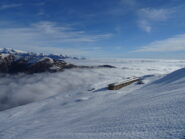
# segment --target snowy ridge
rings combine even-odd
[[[0,53],[9,54],[24,54],[29,53],[24,51],[18,50],[17,50],[10,48],[0,48]]]
[[[0,73],[10,74],[25,73],[29,74],[47,72],[60,72],[65,70],[63,69],[82,68],[117,68],[114,66],[108,65],[88,66],[78,66],[78,65],[65,62],[67,58],[68,59],[82,60],[83,61],[85,59],[79,59],[75,57],[70,57],[59,55],[50,54],[48,55],[43,54],[29,53],[17,50],[5,48],[0,50]]]
[[[73,59],[75,57],[71,57],[60,55],[48,54],[50,55],[42,54],[38,54],[30,52],[26,52],[9,48],[2,48],[4,49],[0,49],[0,73],[12,74],[19,73],[35,73],[48,72],[52,72],[63,71],[63,69],[75,67],[75,65],[69,64],[64,61],[64,59],[68,58],[72,58]]]
[[[47,75],[55,79],[61,79],[64,75],[69,76],[74,77],[76,87],[74,84],[69,86],[69,88],[74,87],[74,89],[70,91],[57,89],[59,93],[46,99],[37,102],[0,112],[0,126],[0,138],[5,139],[21,139],[25,138],[28,139],[37,138],[41,139],[60,138],[69,138],[73,139],[94,138],[98,139],[117,138],[121,139],[124,138],[149,138],[153,139],[160,138],[184,138],[185,136],[185,90],[185,69],[178,70],[163,77],[157,76],[146,76],[142,79],[151,81],[142,85],[133,84],[127,87],[117,91],[110,91],[105,88],[95,88],[95,90],[87,91],[88,87],[81,85],[87,83],[87,80],[91,77],[91,83],[96,82],[96,78],[101,81],[94,85],[96,87],[100,86],[97,84],[114,77],[108,77],[102,74],[106,71],[92,69],[92,71],[81,70],[68,71],[63,75],[59,74],[53,75]],[[109,69],[105,72],[113,73],[114,76],[117,69]],[[58,86],[61,82],[61,80],[53,80]],[[76,83],[77,78],[83,78]],[[78,83],[82,80],[80,88]],[[82,72],[85,78],[81,77]],[[94,72],[101,73],[96,75]],[[80,74],[74,74],[75,72]]]
[[[17,60],[21,57],[21,58],[32,57],[36,57],[40,58],[47,57],[58,60],[61,60],[69,58],[70,59],[79,59],[81,58],[67,56],[63,56],[61,53],[60,55],[54,54],[47,54],[39,53],[41,54],[31,52],[21,51],[23,50],[18,50],[10,48],[0,48],[0,54],[10,54],[15,55]]]

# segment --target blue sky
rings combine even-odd
[[[19,49],[29,51],[33,51],[49,53],[60,53],[72,55],[91,57],[101,57],[110,58],[119,57],[136,58],[160,58],[185,59],[185,0],[28,0],[0,0],[0,47]]]

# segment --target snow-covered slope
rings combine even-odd
[[[72,138],[76,139],[94,138],[102,139],[103,138],[147,138],[184,138],[185,136],[185,69],[181,69],[170,74],[160,79],[156,80],[157,76],[145,76],[144,79],[151,81],[143,85],[132,84],[132,85],[117,91],[109,91],[104,88],[98,88],[95,84],[95,90],[85,90],[88,88],[78,89],[78,83],[76,83],[77,86],[70,92],[65,93],[64,91],[47,99],[37,102],[0,112],[0,138],[5,139],[25,139],[41,138],[45,139]],[[102,71],[98,79],[102,81],[106,79],[105,75],[102,76]],[[87,80],[82,81],[84,84],[88,79],[89,73],[85,75],[82,71],[84,76],[86,76]],[[97,77],[91,78],[93,83]],[[101,76],[105,78],[101,80]],[[68,71],[70,76],[71,71]],[[93,74],[94,71],[90,73]]]

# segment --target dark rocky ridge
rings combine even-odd
[[[2,50],[4,51],[0,51],[0,73],[16,74],[17,73],[29,73],[27,74],[46,72],[57,72],[65,70],[63,69],[80,68],[116,68],[113,66],[109,65],[91,66],[79,66],[72,64],[66,63],[62,58],[61,56],[53,55],[37,55],[33,53],[19,53],[14,50],[12,50],[12,48],[10,53],[7,49]]]
[[[0,72],[3,73],[9,73],[11,74],[24,72],[22,73],[32,73],[49,72],[53,72],[62,71],[67,68],[71,68],[78,67],[72,64],[69,64],[62,60],[58,60],[52,59],[48,57],[44,57],[40,59],[39,60],[32,63],[30,63],[30,59],[27,59],[21,58],[18,60],[16,60],[15,56],[11,54],[4,56],[3,57],[0,53]]]

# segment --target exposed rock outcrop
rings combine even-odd
[[[47,57],[40,58],[40,59],[37,57],[26,58],[24,57],[17,59],[16,58],[13,54],[0,54],[0,72],[3,73],[10,73],[10,74],[23,72],[26,73],[32,73],[49,72],[53,72],[62,71],[67,68],[67,69],[70,68],[76,67],[75,65],[66,63],[65,61],[61,60],[55,60],[51,58]]]
[[[0,54],[0,72],[5,73],[9,72],[11,69],[12,64],[15,60],[15,56],[11,54]]]

